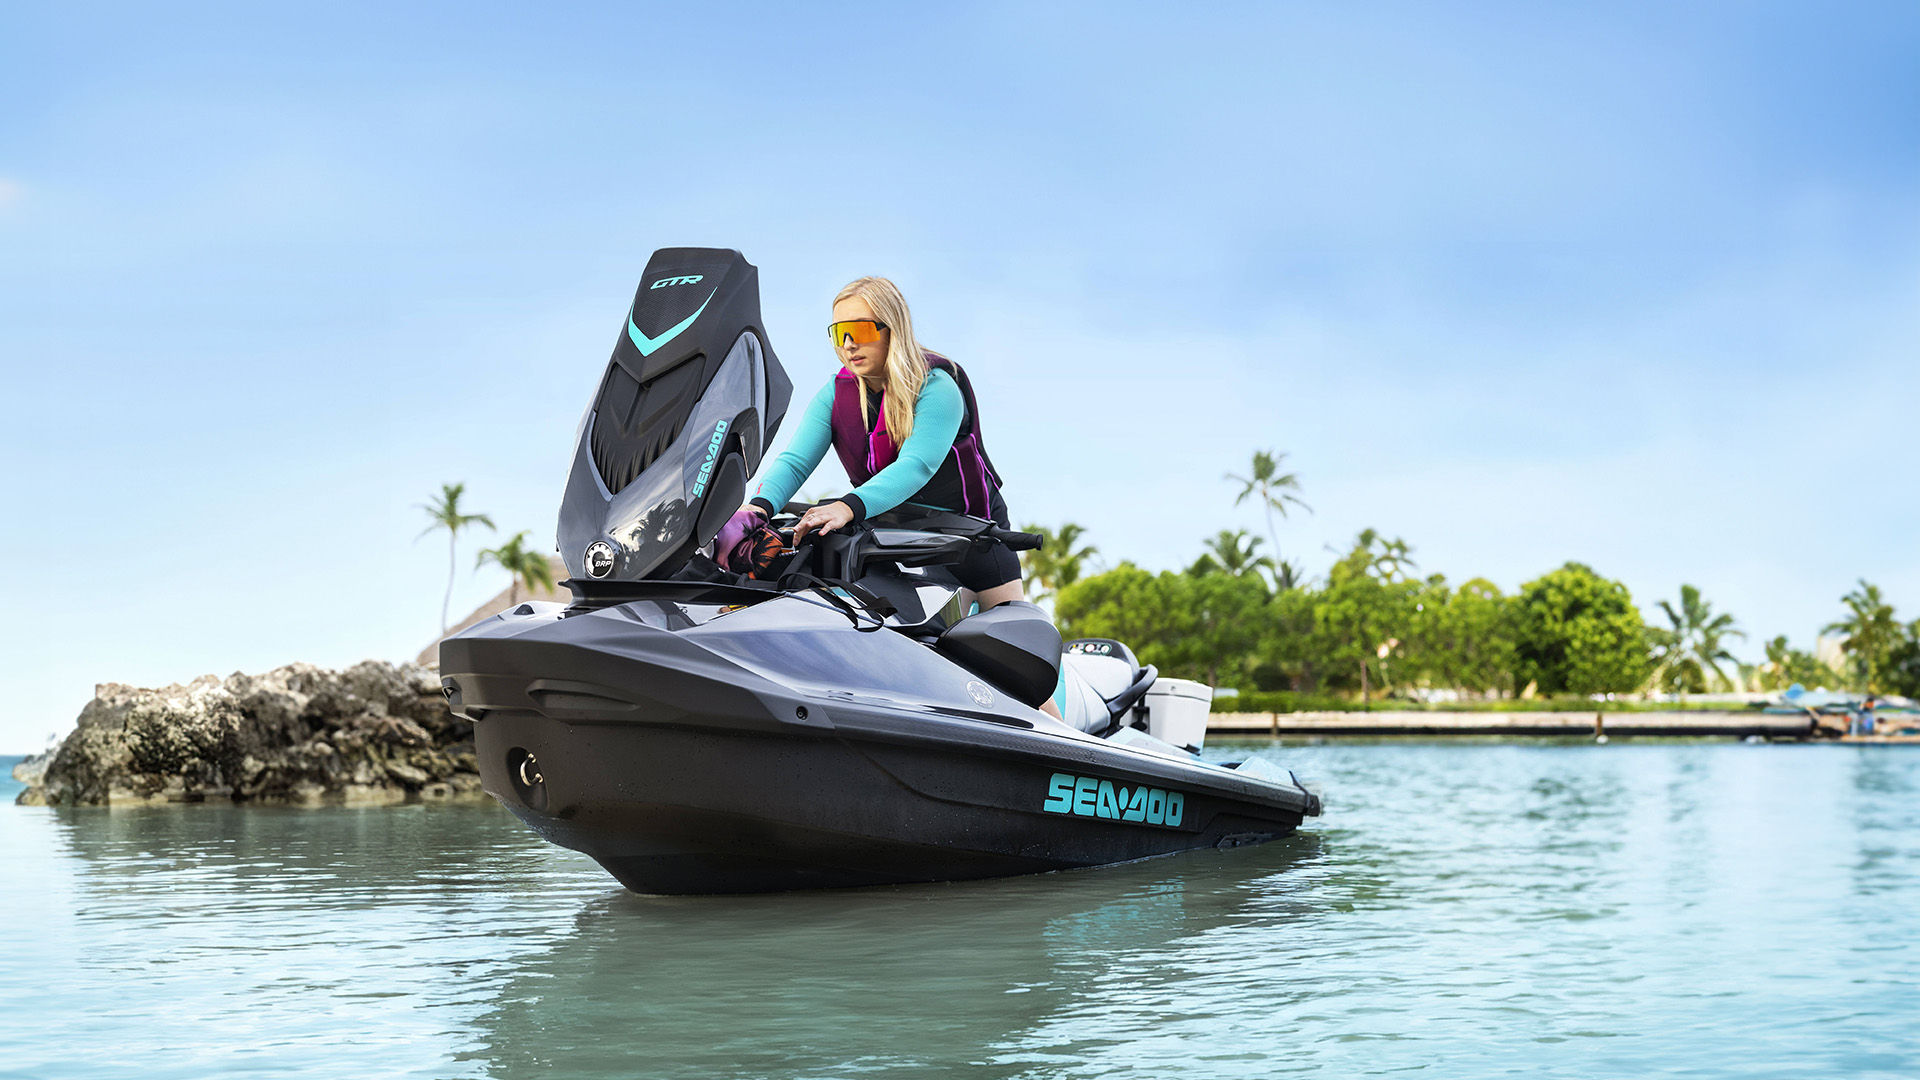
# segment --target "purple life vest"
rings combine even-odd
[[[831,422],[833,446],[856,488],[896,460],[898,451],[886,427],[884,393],[871,431],[867,430],[862,411],[862,385],[855,374],[843,368],[835,380]],[[964,417],[949,454],[958,471],[964,505],[961,510],[971,516],[990,519],[992,492],[1003,485],[981,443],[976,402],[970,382],[959,364],[929,351],[926,356],[930,369],[945,371],[957,384],[964,400]]]

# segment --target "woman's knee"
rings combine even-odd
[[[975,595],[981,611],[984,611],[1010,601],[1024,600],[1024,592],[1022,582],[1018,579],[980,591]]]

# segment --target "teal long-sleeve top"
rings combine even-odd
[[[854,511],[856,522],[906,503],[931,480],[951,450],[964,417],[964,401],[956,381],[944,371],[931,369],[915,402],[913,430],[899,448],[897,459],[841,499]],[[786,504],[824,458],[832,443],[832,410],[835,393],[834,379],[829,379],[809,403],[786,450],[769,465],[752,501],[771,515]]]

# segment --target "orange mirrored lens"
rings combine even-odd
[[[852,344],[857,345],[872,343],[880,339],[882,329],[878,323],[872,320],[852,320],[832,323],[829,328],[829,336],[835,347],[840,347],[850,339]]]

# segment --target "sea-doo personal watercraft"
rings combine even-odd
[[[1123,862],[1182,850],[1260,842],[1287,835],[1322,808],[1318,794],[1262,760],[1223,766],[1198,757],[1206,702],[1138,663],[1122,642],[1095,640],[1065,643],[1041,609],[1017,601],[969,616],[949,566],[989,538],[1028,548],[1040,539],[952,513],[896,513],[781,551],[751,576],[724,570],[702,551],[736,509],[787,407],[792,387],[761,329],[756,269],[734,250],[662,249],[651,258],[577,441],[557,531],[572,604],[524,603],[444,641],[439,654],[443,687],[453,712],[472,721],[483,788],[549,841],[588,853],[631,890],[647,893],[727,893],[969,879]],[[1064,681],[1065,723],[1037,709]]]

